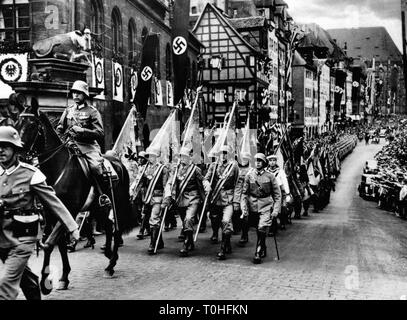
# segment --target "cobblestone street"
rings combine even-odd
[[[233,252],[225,262],[216,260],[218,245],[209,244],[210,230],[199,236],[196,249],[188,259],[177,256],[182,244],[176,241],[180,229],[164,233],[165,247],[157,256],[149,256],[147,252],[148,240],[136,240],[136,231],[124,238],[125,245],[119,251],[119,259],[114,279],[103,278],[107,260],[99,251],[104,236],[98,236],[95,250],[83,249],[83,241],[78,245],[79,251],[70,254],[72,270],[70,277],[71,282],[69,291],[54,291],[44,299],[58,300],[83,299],[172,299],[215,300],[254,299],[404,299],[407,294],[407,281],[405,275],[407,271],[407,245],[406,222],[389,213],[376,208],[376,203],[363,201],[356,193],[364,160],[371,159],[383,144],[366,146],[360,143],[354,151],[343,163],[342,171],[328,207],[320,213],[311,213],[309,217],[296,220],[284,231],[280,231],[277,237],[281,261],[277,261],[273,238],[268,238],[268,256],[261,265],[254,266],[251,261],[254,251],[255,232],[251,231],[247,247],[242,249],[237,246],[239,235],[232,238]],[[56,280],[61,264],[57,249],[51,261]],[[35,272],[39,275],[42,258],[42,253],[39,258],[33,256],[30,262]],[[24,299],[21,293],[18,299]]]

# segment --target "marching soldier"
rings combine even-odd
[[[266,170],[268,163],[265,155],[261,153],[255,155],[256,163],[256,170],[251,170],[246,176],[243,186],[241,206],[244,217],[251,216],[256,221],[257,229],[257,241],[255,255],[253,259],[253,263],[257,264],[261,263],[261,259],[266,257],[266,237],[270,228],[272,223],[272,219],[277,217],[279,213],[281,204],[281,193],[279,184],[273,174]]]
[[[241,205],[242,190],[244,181],[247,174],[251,169],[249,160],[250,162],[251,154],[242,154],[241,158],[241,162],[239,165],[239,177],[234,191],[233,206],[234,210],[234,214],[236,218],[237,223],[240,223],[241,227],[241,238],[239,241],[239,246],[244,246],[248,242],[248,238],[249,224],[248,217],[244,217],[242,214]]]
[[[290,199],[290,190],[286,174],[283,168],[280,168],[277,162],[277,155],[271,155],[266,158],[269,162],[269,165],[267,169],[270,172],[275,176],[280,187],[281,193],[281,208],[279,216],[280,222],[280,228],[285,231],[285,226],[288,222],[287,209],[287,204]]]
[[[218,240],[218,229],[221,224],[222,228],[222,239],[220,251],[217,255],[218,259],[222,260],[226,259],[226,253],[231,253],[232,251],[230,240],[233,232],[233,225],[232,221],[233,213],[233,202],[235,186],[239,177],[239,170],[236,161],[232,160],[228,146],[222,146],[220,151],[221,153],[218,165],[214,164],[211,165],[205,177],[204,187],[206,188],[205,192],[210,192],[210,183],[212,175],[214,174],[214,182],[215,186],[211,195],[209,204],[210,206],[210,218],[213,225],[213,229],[214,233],[211,239],[213,242]]]
[[[91,171],[96,183],[96,187],[99,193],[99,205],[105,206],[111,203],[106,194],[109,188],[104,181],[103,174],[103,159],[100,146],[97,141],[104,137],[104,130],[101,116],[98,110],[94,107],[87,103],[86,99],[89,98],[89,93],[88,84],[83,81],[76,81],[73,85],[71,91],[75,104],[67,108],[62,115],[56,130],[60,136],[66,135],[73,139],[78,148],[85,157],[88,162]]]
[[[165,166],[157,161],[161,151],[149,148],[145,151],[148,158],[147,166],[141,178],[141,188],[145,188],[145,193],[142,200],[144,205],[142,212],[143,219],[147,219],[149,216],[149,221],[151,236],[151,241],[148,250],[148,254],[154,254],[156,241],[159,241],[158,245],[158,249],[161,249],[165,246],[161,236],[158,240],[159,231],[161,224],[162,216],[161,214],[163,209],[170,204],[168,197],[163,201],[165,193],[165,186],[167,185],[168,177],[168,170]]]
[[[138,190],[134,190],[133,201],[137,211],[140,216],[141,223],[139,231],[136,237],[140,240],[144,239],[144,237],[150,235],[149,216],[143,214],[143,204],[142,200],[145,190],[145,189],[138,188]],[[140,182],[141,176],[148,163],[148,157],[145,151],[141,151],[137,156],[137,160],[138,170],[135,184],[137,184]]]
[[[27,265],[29,259],[34,251],[36,242],[41,237],[40,222],[42,218],[42,210],[38,201],[59,218],[70,232],[71,240],[78,241],[79,237],[78,226],[67,209],[57,197],[53,189],[46,184],[46,178],[39,169],[18,160],[18,153],[22,146],[21,140],[17,131],[9,126],[0,127],[0,222],[1,226],[0,233],[0,258],[5,265],[5,271],[3,276],[0,280],[0,300],[16,300],[20,286],[27,300],[41,300],[38,278]]]
[[[190,150],[184,147],[180,151],[180,164],[172,194],[178,212],[183,222],[183,227],[185,238],[186,238],[184,242],[183,247],[180,251],[180,255],[184,257],[188,256],[189,251],[194,250],[194,244],[193,235],[195,219],[197,218],[198,209],[202,200],[204,197],[203,177],[200,168],[192,162]]]

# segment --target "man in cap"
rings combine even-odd
[[[193,236],[195,219],[197,218],[198,209],[201,202],[204,197],[203,177],[200,168],[192,162],[191,151],[187,148],[183,147],[180,151],[180,163],[172,192],[172,196],[175,201],[174,203],[183,222],[183,228],[185,239],[183,247],[180,251],[180,255],[184,257],[188,256],[189,251],[194,250],[194,243]],[[172,175],[176,174],[172,171]],[[171,177],[169,181],[173,180]]]
[[[210,215],[212,226],[214,233],[211,239],[213,242],[217,242],[219,225],[222,225],[222,239],[220,251],[217,255],[218,259],[222,260],[226,259],[226,253],[231,253],[232,251],[230,240],[233,232],[233,225],[232,221],[233,213],[233,202],[235,186],[239,177],[239,171],[238,166],[231,153],[229,147],[225,145],[220,148],[220,157],[219,162],[211,165],[205,177],[204,181],[205,192],[209,192],[211,187],[210,183],[213,174],[214,176],[213,184],[215,185],[209,201],[210,208]]]
[[[277,217],[280,211],[281,201],[281,192],[279,184],[273,174],[266,170],[268,163],[265,154],[259,153],[255,155],[256,163],[256,170],[251,170],[246,176],[243,186],[241,206],[242,210],[244,216],[250,216],[255,220],[257,228],[257,239],[256,250],[253,262],[257,264],[261,263],[261,259],[266,257],[266,237],[270,228],[272,223],[272,219]]]
[[[165,246],[161,235],[158,240],[159,231],[161,224],[162,216],[161,214],[163,209],[170,204],[168,199],[164,199],[165,193],[165,189],[168,179],[168,169],[162,164],[158,162],[158,158],[160,155],[160,150],[149,148],[145,151],[148,157],[148,161],[146,169],[140,179],[140,187],[145,189],[142,201],[144,205],[143,207],[142,214],[143,219],[147,219],[148,216],[151,233],[151,241],[148,250],[148,254],[154,254],[155,246],[156,242],[159,241],[157,249],[161,249]]]
[[[241,238],[239,241],[239,246],[244,246],[248,241],[249,222],[247,216],[242,215],[241,204],[242,190],[244,181],[247,174],[251,169],[250,164],[251,155],[248,153],[243,153],[241,156],[241,160],[239,164],[239,176],[234,192],[233,205],[234,211],[234,215],[236,218],[234,221],[234,228],[236,225],[236,223],[240,223],[241,229]]]
[[[88,84],[83,81],[76,81],[71,88],[71,92],[73,96],[74,104],[66,108],[56,128],[58,134],[61,136],[67,135],[68,137],[72,138],[75,143],[88,162],[92,175],[95,180],[97,189],[99,193],[99,205],[105,205],[110,203],[105,193],[108,193],[109,186],[105,183],[103,176],[103,159],[100,146],[97,141],[104,137],[104,130],[101,116],[98,110],[86,101],[89,97],[89,91]]]
[[[22,147],[22,143],[18,133],[15,129],[9,126],[0,127],[0,226],[0,260],[6,265],[0,283],[0,300],[13,300],[17,298],[20,286],[27,299],[41,299],[38,278],[27,265],[28,261],[34,250],[37,239],[41,238],[40,222],[43,218],[39,201],[65,225],[71,236],[71,240],[78,241],[79,237],[78,226],[67,209],[57,197],[53,189],[46,184],[46,178],[40,170],[18,160],[18,154]]]
[[[279,215],[280,223],[280,227],[283,231],[285,229],[285,225],[288,223],[287,208],[287,204],[290,199],[290,191],[288,182],[286,174],[283,168],[282,168],[277,164],[278,159],[276,155],[269,155],[267,158],[269,165],[267,169],[270,172],[275,176],[280,187],[281,193],[281,210]],[[269,234],[272,236],[274,234]]]

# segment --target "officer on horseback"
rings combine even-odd
[[[103,159],[100,146],[97,141],[104,137],[104,130],[101,116],[98,110],[94,107],[87,103],[86,99],[89,98],[89,91],[88,84],[83,81],[76,81],[72,86],[71,91],[75,104],[67,108],[64,112],[60,120],[56,129],[57,133],[61,136],[67,135],[69,139],[72,138],[76,145],[87,161],[96,184],[96,187],[100,195],[99,199],[99,203],[102,207],[111,203],[106,194],[109,187],[106,184],[103,177]]]
[[[5,271],[3,276],[0,280],[0,300],[16,300],[20,286],[27,300],[41,300],[38,278],[27,265],[29,259],[34,250],[37,239],[41,238],[40,223],[42,219],[42,208],[39,204],[39,201],[50,211],[57,216],[70,232],[72,240],[79,241],[79,235],[78,226],[67,209],[56,195],[52,187],[46,185],[46,178],[40,170],[18,160],[18,153],[22,148],[22,143],[18,133],[15,129],[9,126],[2,126],[0,130],[0,223],[0,258],[5,264]]]

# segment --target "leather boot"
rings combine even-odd
[[[84,248],[92,248],[93,251],[95,243],[95,237],[94,239],[93,235],[89,237],[88,236],[88,240],[87,242],[84,246]]]
[[[217,258],[220,260],[225,260],[226,258],[226,239],[225,234],[222,234],[222,239],[221,244],[220,251],[217,255]]]
[[[242,221],[242,231],[241,238],[238,243],[240,245],[238,246],[244,247],[245,245],[248,241],[248,228],[249,230],[248,223],[246,221]]]
[[[232,253],[231,240],[231,234],[225,234],[225,253],[229,254]]]
[[[178,237],[179,242],[182,242],[186,240],[185,231],[184,233],[184,228],[182,228],[179,236]]]
[[[185,231],[186,239],[184,242],[183,248],[180,251],[180,255],[183,257],[187,257],[189,252],[190,251],[194,249],[193,236],[193,232],[191,231]]]
[[[165,248],[164,247],[164,243],[162,235],[161,235],[158,240],[158,243],[157,250]],[[158,232],[157,233],[158,235]]]
[[[151,239],[150,244],[148,249],[148,253],[150,254],[154,254],[156,239],[157,241],[159,229],[157,227],[153,227],[152,229],[151,227]]]
[[[263,261],[261,259],[265,257],[266,257],[266,246],[265,241],[267,233],[263,232],[257,231],[257,240],[255,256],[254,255],[253,262],[255,264],[259,264]]]
[[[137,238],[140,240],[144,239],[144,233],[146,229],[146,220],[148,220],[144,217],[142,220],[139,232],[137,235]]]
[[[210,240],[213,244],[217,244],[218,242],[218,238],[219,228],[220,226],[217,220],[219,219],[215,218],[211,218],[211,225],[213,233],[210,239]]]

